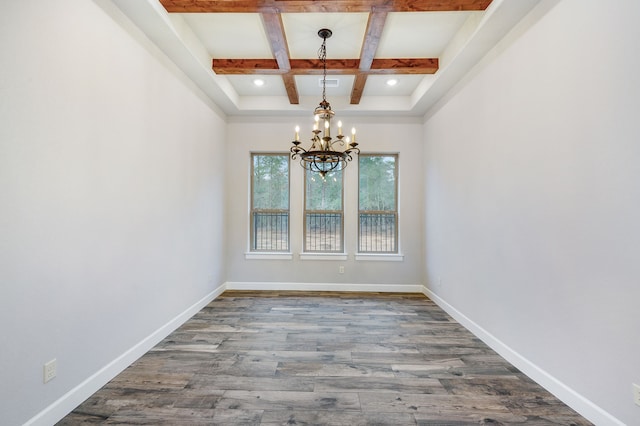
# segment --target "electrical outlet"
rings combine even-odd
[[[48,362],[44,364],[43,373],[43,379],[44,383],[46,383],[50,381],[55,377],[56,377],[57,371],[57,359],[53,359]]]
[[[635,404],[640,405],[640,385],[634,383],[633,386],[633,395]]]
[[[339,266],[339,272],[340,274],[344,274],[344,270],[345,270],[344,266]]]

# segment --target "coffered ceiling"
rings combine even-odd
[[[507,33],[537,4],[539,0],[244,0],[114,0],[117,6],[197,85],[228,115],[308,114],[321,100],[322,65],[318,58],[318,50],[322,42],[317,30],[328,28],[334,33],[327,40],[327,98],[335,109],[347,114],[390,114],[421,116],[455,84]]]

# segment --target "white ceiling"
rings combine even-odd
[[[485,11],[425,12],[388,12],[375,55],[375,59],[426,58],[439,58],[439,70],[434,74],[418,74],[368,75],[359,105],[349,103],[355,75],[328,75],[327,80],[337,80],[337,87],[327,87],[327,97],[335,110],[338,105],[342,114],[381,114],[421,116],[457,82],[510,30],[537,4],[540,0],[494,0]],[[271,47],[260,13],[168,13],[158,0],[113,0],[116,5],[208,96],[228,115],[308,114],[321,99],[320,75],[294,75],[300,101],[298,105],[290,103],[281,75],[216,75],[212,69],[212,59],[274,59]],[[281,13],[290,59],[316,59],[322,40],[316,33],[322,28],[330,28],[334,33],[327,41],[327,59],[360,59],[369,13]],[[387,81],[391,78],[397,80],[396,86],[388,86]],[[259,87],[254,84],[257,77],[265,83]]]

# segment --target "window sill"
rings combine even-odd
[[[293,254],[289,252],[245,252],[245,259],[250,260],[293,260]],[[384,261],[399,262],[404,261],[404,255],[400,254],[377,254],[361,253],[355,255],[355,261]],[[340,261],[344,261],[348,260],[348,254],[344,253],[299,253],[299,260],[319,260]]]
[[[293,260],[293,254],[289,252],[245,252],[245,259],[250,260]]]
[[[299,253],[299,260],[322,260],[345,261],[348,259],[348,255],[345,253]]]
[[[364,253],[360,253],[355,255],[355,261],[387,261],[400,262],[404,261],[404,255],[400,254],[376,254]]]

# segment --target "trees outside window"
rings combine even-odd
[[[251,165],[251,220],[250,251],[279,252],[286,252],[290,251],[289,237],[289,156],[285,154],[251,154]]]
[[[359,154],[359,214],[358,251],[362,253],[398,253],[397,237],[398,233],[397,188],[398,155],[386,154],[382,155],[368,154]]]

